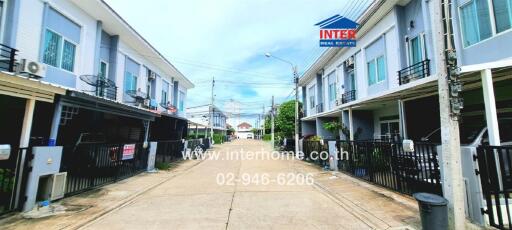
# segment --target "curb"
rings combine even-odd
[[[134,202],[136,198],[166,182],[170,181],[170,180],[187,172],[193,168],[205,161],[200,161],[187,169],[169,177],[136,193],[107,208],[95,214],[90,217],[83,220],[78,223],[68,226],[62,229],[81,229],[89,225],[107,215],[110,213],[128,205]]]

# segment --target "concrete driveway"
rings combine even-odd
[[[256,140],[237,140],[213,148],[220,159],[208,159],[184,173],[160,185],[138,197],[130,203],[111,212],[83,227],[87,229],[296,229],[357,229],[388,228],[392,225],[377,225],[357,210],[351,210],[334,200],[333,195],[302,180],[296,173],[298,168],[304,167],[304,163],[296,160],[274,159],[270,156],[270,145]],[[399,221],[399,225],[407,225]],[[257,153],[262,151],[267,153]]]

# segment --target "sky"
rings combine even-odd
[[[217,0],[213,1],[201,0],[158,0],[144,1],[144,5],[138,0],[104,0],[110,5],[131,25],[169,60],[196,86],[187,93],[186,107],[190,107],[209,104],[211,100],[212,77],[216,82],[214,88],[214,104],[225,112],[229,116],[238,118],[228,120],[231,124],[245,121],[255,125],[257,114],[262,114],[264,105],[267,112],[270,108],[272,95],[278,104],[295,98],[291,65],[264,56],[267,52],[296,64],[300,75],[308,68],[325,49],[319,47],[318,34],[319,30],[314,24],[338,13],[352,19],[367,6],[370,0],[235,0]]]

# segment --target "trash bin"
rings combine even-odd
[[[443,197],[434,194],[426,193],[416,193],[412,196],[418,201],[422,226],[422,229],[427,230],[432,229],[439,230],[448,229],[448,212],[447,207],[448,201]]]

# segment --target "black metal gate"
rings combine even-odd
[[[12,148],[9,159],[5,160],[0,160],[0,215],[13,211],[18,210],[23,203],[24,199],[24,191],[26,180],[28,172],[28,166],[27,162],[33,157],[30,153],[29,148]],[[20,201],[18,205],[16,205],[16,197],[20,197]],[[22,160],[25,152],[25,161]],[[20,188],[18,191],[18,185]],[[23,171],[23,174],[20,173]]]
[[[417,192],[428,192],[442,195],[442,190],[436,145],[429,143],[415,143],[415,152],[405,152],[401,143],[397,143],[377,141],[338,141],[338,148],[340,149],[338,166],[340,170],[348,173],[355,177],[360,178],[375,184],[386,187],[398,192],[410,195]]]
[[[157,143],[156,156],[156,162],[168,163],[179,159],[183,159],[182,150],[183,152],[184,147],[184,143],[180,140],[171,140],[169,141],[160,141]]]
[[[480,177],[484,199],[486,203],[482,212],[487,215],[491,226],[501,229],[512,229],[511,207],[512,201],[511,197],[512,189],[512,147],[492,146],[479,146],[477,149],[477,159],[479,168],[476,172]]]
[[[149,149],[143,147],[142,143],[134,144],[81,144],[77,146],[64,147],[61,166],[61,172],[67,172],[67,179],[65,196],[70,196],[110,183],[133,176],[147,169],[147,165]]]

